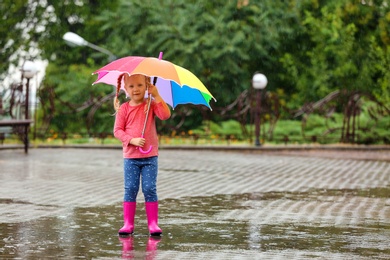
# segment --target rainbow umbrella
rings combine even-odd
[[[98,75],[97,80],[92,84],[104,83],[116,86],[118,77],[124,73],[128,73],[129,75],[138,74],[142,74],[151,77],[156,77],[157,81],[156,85],[162,98],[168,104],[173,108],[180,104],[189,104],[204,105],[211,109],[209,103],[211,99],[215,99],[204,85],[193,73],[186,69],[165,60],[162,60],[162,53],[160,53],[160,58],[148,57],[132,56],[121,58],[110,63],[93,73]]]

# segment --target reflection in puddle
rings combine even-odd
[[[238,255],[242,254],[268,252],[276,252],[280,255],[288,256],[289,252],[301,252],[304,257],[317,256],[337,255],[350,259],[355,257],[380,258],[389,258],[390,225],[388,222],[374,221],[352,225],[325,225],[315,222],[307,223],[292,219],[283,223],[270,221],[266,223],[253,220],[252,216],[237,217],[230,215],[226,217],[226,213],[235,211],[249,214],[257,209],[251,205],[263,201],[293,200],[306,201],[315,201],[318,196],[328,196],[341,197],[345,196],[375,198],[389,198],[390,191],[388,187],[362,190],[313,190],[298,193],[288,192],[277,192],[235,195],[218,195],[210,197],[194,197],[178,199],[168,199],[160,201],[160,224],[164,232],[162,239],[149,238],[144,210],[142,202],[137,208],[135,235],[127,238],[118,238],[117,231],[122,224],[121,203],[117,205],[92,208],[79,208],[56,218],[44,218],[34,221],[16,224],[0,224],[0,258],[44,258],[48,257],[59,258],[85,258],[162,259],[168,257],[174,258],[183,253],[189,253],[194,256],[203,252],[234,252]]]
[[[135,249],[134,244],[134,239],[136,239],[132,236],[127,236],[129,237],[119,237],[119,239],[122,245],[122,259],[135,259],[135,258],[139,259],[143,257],[150,260],[155,259],[156,253],[157,255],[158,244],[161,240],[161,238],[153,237],[149,237],[147,241],[145,253],[139,253],[142,251],[140,250]]]

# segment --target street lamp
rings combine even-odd
[[[111,62],[117,59],[117,57],[111,52],[106,49],[91,43],[90,43],[80,36],[72,32],[66,32],[63,36],[63,40],[68,44],[73,47],[80,46],[86,46],[91,48],[97,51],[107,55],[109,56],[109,62]],[[113,87],[113,89],[112,93],[107,97],[112,98],[115,96],[116,92],[116,87]],[[97,108],[96,103],[95,106],[90,110],[90,114],[92,111],[92,118],[94,114],[94,113],[93,109]],[[88,120],[87,125],[89,121],[90,120]]]
[[[260,73],[256,72],[253,76],[252,81],[252,87],[257,91],[256,95],[256,99],[255,120],[255,137],[256,135],[255,144],[257,146],[261,146],[260,138],[260,134],[261,114],[261,107],[262,91],[266,86],[268,82],[266,76]]]
[[[27,60],[24,63],[21,70],[22,72],[22,77],[27,79],[26,88],[25,107],[25,118],[26,120],[29,119],[29,87],[30,79],[34,77],[37,72],[37,69],[35,65],[32,61]]]
[[[117,58],[114,54],[109,51],[108,50],[98,46],[87,41],[85,39],[78,35],[72,32],[66,32],[63,36],[63,40],[65,40],[69,45],[73,47],[78,46],[86,46],[91,48],[97,51],[105,54],[109,56],[109,60],[110,62],[116,60]]]
[[[22,75],[22,86],[23,84],[23,78],[27,79],[26,87],[25,106],[25,120],[29,120],[29,87],[30,79],[34,77],[37,73],[37,69],[35,65],[32,61],[26,60],[23,64],[21,69]],[[23,141],[25,145],[25,152],[27,155],[29,143],[28,133],[29,129],[29,124],[26,124],[24,130],[24,134]]]

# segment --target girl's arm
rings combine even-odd
[[[126,133],[125,130],[126,123],[125,116],[126,112],[124,107],[122,106],[121,108],[116,115],[113,132],[115,137],[122,142],[123,146],[127,146],[131,143],[130,142],[134,137],[131,136]]]
[[[155,114],[160,120],[166,120],[170,118],[171,114],[170,110],[168,106],[164,100],[163,100],[159,102],[158,103],[155,99],[154,108],[153,110]]]

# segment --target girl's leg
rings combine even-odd
[[[134,223],[136,208],[136,199],[138,192],[139,188],[140,176],[140,169],[135,160],[128,159],[124,159],[124,184],[125,190],[124,195],[123,210],[124,226],[118,231],[119,235],[123,236],[127,236],[133,233],[134,229]]]
[[[147,159],[142,159],[143,163],[142,164],[141,174],[142,178],[142,191],[144,195],[145,199],[145,202],[155,202],[158,200],[157,193],[157,181],[158,165],[158,161],[156,155],[155,157],[145,158]]]
[[[137,195],[139,190],[141,171],[141,167],[137,159],[129,159],[125,158],[124,161],[124,201],[131,202],[136,202]]]
[[[157,190],[156,186],[157,182],[158,162],[157,157],[152,157],[144,160],[144,164],[142,168],[142,189],[145,199],[145,207],[147,218],[148,224],[148,228],[151,236],[161,236],[162,232],[158,225],[158,203]]]

